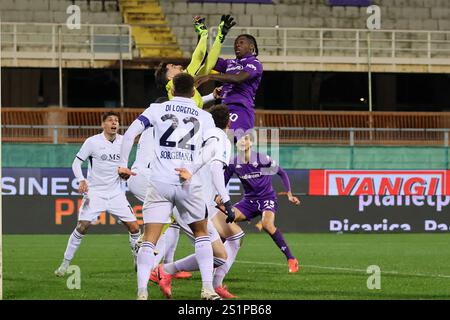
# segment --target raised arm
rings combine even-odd
[[[216,37],[214,42],[206,58],[206,60],[197,75],[206,75],[210,73],[215,67],[219,58],[222,46],[226,36],[231,28],[236,24],[233,20],[235,20],[229,15],[222,15],[220,24],[219,24]]]

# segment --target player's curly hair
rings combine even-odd
[[[213,105],[208,111],[212,114],[213,119],[216,126],[217,127],[221,129],[225,129],[227,126],[229,122],[229,111],[228,107],[224,104]]]
[[[165,62],[161,62],[155,70],[154,76],[155,78],[155,82],[158,88],[162,88],[165,87],[168,81],[167,76],[167,65],[170,63]]]
[[[254,51],[253,54],[254,56],[258,56],[259,53],[256,39],[255,38],[255,37],[249,34],[241,34],[235,38],[238,39],[240,37],[244,37],[246,38],[253,43],[254,47]]]

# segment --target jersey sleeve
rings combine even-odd
[[[250,78],[248,79],[252,79],[261,75],[262,73],[263,72],[261,63],[257,60],[254,60],[247,63],[246,63],[242,70],[243,71],[248,73],[249,75],[250,73]]]
[[[216,144],[215,145],[215,152],[212,161],[216,160],[222,162],[225,166],[229,164],[230,159],[231,145],[229,141],[225,135],[221,134],[218,138],[218,140]],[[216,128],[216,130],[222,130],[217,128]]]
[[[234,173],[235,168],[234,164],[230,163],[229,163],[227,167],[225,168],[224,175],[224,180],[225,186],[228,185],[229,181],[233,175]]]
[[[291,187],[289,178],[286,172],[282,167],[278,167],[278,171],[277,173],[280,177],[282,181],[282,182],[285,192],[291,192]]]
[[[152,119],[153,113],[150,111],[155,108],[151,108],[152,105],[150,105],[150,107],[145,110],[144,111],[141,115],[139,115],[137,119],[141,122],[145,129],[152,126],[153,124],[152,125],[153,117]]]
[[[203,119],[203,126],[202,137],[203,141],[206,141],[211,138],[215,137],[219,139],[215,124],[212,117],[210,113],[205,112],[205,116],[206,115]]]
[[[213,70],[215,70],[219,72],[224,73],[226,72],[227,64],[226,60],[222,58],[218,58],[217,62]]]
[[[76,156],[79,160],[83,162],[91,155],[92,155],[93,150],[92,145],[92,139],[88,138],[83,144]]]

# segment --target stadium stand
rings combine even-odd
[[[122,16],[118,10],[116,0],[109,1],[99,0],[78,0],[74,1],[70,0],[23,0],[19,1],[13,0],[2,0],[0,3],[1,18],[3,22],[18,22],[51,23],[65,23],[68,17],[66,11],[69,5],[75,4],[79,6],[81,10],[83,24],[95,23],[112,24],[118,24],[122,23]]]
[[[122,24],[122,16],[117,6],[117,1],[94,0],[90,1],[82,0],[75,1],[67,0],[1,0],[0,9],[2,40],[1,45],[3,66],[56,67],[60,50],[65,67],[85,67],[104,66],[110,64],[109,60],[118,60],[122,52],[122,59],[131,59],[131,37],[129,27]],[[66,27],[66,23],[72,12],[67,13],[67,8],[74,3],[79,6],[81,11],[81,29],[70,29]]]
[[[189,2],[182,0],[161,1],[164,12],[178,39],[181,47],[185,52],[192,52],[196,42],[196,37],[191,27],[192,16],[201,13],[206,16],[209,27],[215,26],[221,18],[219,12],[229,12],[236,17],[237,25],[225,43],[222,51],[226,55],[232,56],[232,44],[233,36],[242,33],[251,33],[257,38],[266,70],[357,71],[364,71],[368,53],[366,21],[368,15],[365,7],[331,6],[325,0],[274,0],[272,4],[216,3]],[[413,72],[444,72],[449,70],[450,42],[450,2],[443,0],[398,0],[394,1],[374,0],[373,3],[381,6],[381,30],[372,32],[371,47],[375,71]]]
[[[120,8],[124,17],[124,22],[132,26],[132,33],[136,46],[139,51],[139,56],[143,58],[159,58],[163,57],[172,58],[182,58],[183,54],[179,47],[176,39],[167,23],[164,15],[158,1],[154,0],[143,1],[133,0],[120,0]]]

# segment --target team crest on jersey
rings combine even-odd
[[[256,168],[258,166],[258,162],[256,161],[251,164]]]

